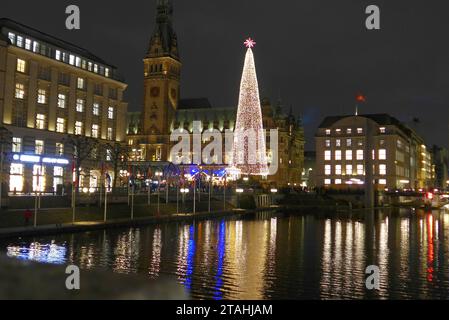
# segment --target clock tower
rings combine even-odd
[[[148,51],[144,59],[144,99],[142,117],[142,124],[143,134],[148,137],[146,155],[147,160],[167,160],[170,130],[171,124],[177,110],[179,97],[181,64],[178,51],[177,37],[173,27],[172,20],[173,8],[171,0],[157,0],[157,4],[156,25],[150,41]]]

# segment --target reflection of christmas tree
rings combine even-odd
[[[263,130],[262,114],[261,110],[258,85],[252,48],[256,43],[250,38],[244,42],[247,48],[240,87],[240,92],[236,123],[234,133],[233,156],[231,165],[242,174],[247,175],[266,175],[268,171],[267,167],[265,141],[265,136]]]

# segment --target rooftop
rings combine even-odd
[[[0,18],[0,29],[3,34],[7,36],[7,34],[3,31],[5,28],[16,31],[20,33],[28,35],[36,40],[40,40],[46,43],[60,48],[82,56],[89,59],[103,64],[112,68],[117,68],[89,51],[76,45],[55,37],[31,27],[25,25],[16,21],[6,18]]]

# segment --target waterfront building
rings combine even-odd
[[[322,187],[339,189],[356,188],[363,188],[367,176],[372,176],[376,189],[421,189],[433,186],[433,168],[431,155],[423,140],[416,132],[388,114],[369,114],[365,115],[350,115],[326,117],[320,125],[316,134],[316,172],[315,176],[317,186]]]
[[[201,121],[201,128],[202,132],[212,129],[216,129],[223,133],[223,144],[225,130],[234,130],[237,110],[236,106],[223,108],[213,107],[206,98],[192,99],[180,99],[180,77],[182,66],[179,54],[177,36],[173,28],[172,5],[169,1],[158,1],[156,23],[150,42],[149,48],[143,61],[144,87],[144,100],[141,112],[129,112],[128,117],[128,143],[131,148],[131,158],[136,161],[174,161],[170,157],[170,150],[173,145],[170,141],[170,134],[176,129],[182,128],[191,134],[193,129],[193,121]],[[301,121],[294,116],[292,112],[284,115],[280,103],[274,109],[268,99],[262,99],[261,104],[264,130],[279,129],[278,138],[279,153],[278,158],[279,168],[276,174],[262,178],[263,183],[281,186],[299,186],[301,182],[301,177],[303,161],[304,136]],[[217,163],[217,169],[222,170],[229,162],[231,155],[223,148],[222,158],[224,163]],[[207,145],[210,141],[202,141],[203,146]],[[267,150],[269,159],[271,150]],[[268,138],[267,148],[269,148]]]
[[[58,185],[70,184],[72,177],[72,153],[63,142],[68,135],[77,135],[95,138],[104,143],[125,141],[127,105],[123,100],[123,93],[127,86],[119,76],[115,67],[87,50],[17,22],[7,19],[0,19],[0,113],[2,126],[10,132],[9,141],[3,141],[6,154],[3,181],[9,191],[15,193],[36,191],[55,192]],[[93,158],[88,167],[84,168],[80,180],[80,187],[97,187],[100,179],[100,161]]]
[[[441,189],[447,189],[449,176],[448,177],[449,163],[449,151],[445,148],[434,145],[432,148],[432,156],[434,165],[435,177],[435,187]]]

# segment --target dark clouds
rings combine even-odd
[[[182,97],[207,96],[215,106],[235,106],[238,98],[238,88],[244,56],[243,40],[250,35],[257,41],[255,56],[261,94],[276,100],[280,94],[286,110],[293,106],[295,114],[303,114],[308,148],[312,148],[315,129],[325,115],[352,113],[354,109],[354,94],[360,91],[366,94],[368,101],[360,112],[387,112],[410,124],[413,117],[421,119],[418,129],[430,145],[434,143],[446,146],[449,135],[449,47],[447,37],[449,33],[448,1],[421,1],[301,0],[225,0],[174,0],[175,29],[177,30],[183,64]],[[119,67],[129,83],[127,95],[131,111],[140,109],[142,97],[142,62],[155,21],[155,1],[62,1],[46,0],[19,2],[3,0],[0,14],[65,39],[88,49]],[[81,8],[81,31],[69,31],[64,28],[65,6],[76,3]],[[369,4],[378,4],[381,10],[381,31],[367,31],[364,26],[365,7]]]

